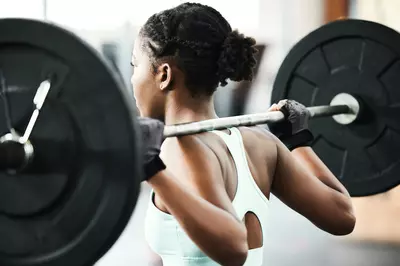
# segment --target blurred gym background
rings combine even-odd
[[[399,0],[202,0],[197,2],[210,5],[218,10],[226,17],[233,27],[256,38],[259,46],[259,64],[256,77],[253,82],[231,83],[226,87],[219,89],[215,98],[217,110],[220,116],[227,116],[265,111],[270,104],[270,94],[274,78],[281,63],[291,47],[304,36],[323,24],[337,19],[358,18],[379,22],[398,30],[400,29]],[[400,265],[400,190],[396,188],[386,193],[369,197],[354,199],[357,218],[357,224],[354,233],[348,237],[332,237],[317,229],[308,221],[289,209],[275,198],[271,196],[271,203],[268,238],[264,240],[265,252],[265,265],[282,266],[290,265],[325,266],[391,266]],[[153,0],[147,1],[121,0],[1,0],[0,17],[19,17],[45,20],[57,24],[74,32],[98,50],[110,63],[126,85],[127,90],[131,91],[130,79],[131,73],[130,61],[133,42],[140,27],[151,14],[174,6],[186,1],[176,0]],[[149,195],[149,187],[143,183],[140,199],[128,227],[115,245],[96,265],[103,266],[161,265],[158,258],[149,250],[144,239],[144,216]]]

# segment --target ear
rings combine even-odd
[[[172,79],[172,75],[173,75],[171,66],[167,63],[163,63],[157,69],[156,79],[157,77],[157,83],[161,91],[162,90],[163,91],[169,89],[173,89],[171,88],[173,77]]]

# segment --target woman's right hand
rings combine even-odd
[[[162,160],[159,157],[161,146],[164,140],[164,123],[158,120],[150,118],[142,117],[138,117],[138,123],[141,130],[140,134],[141,134],[140,144],[142,145],[142,149],[141,149],[143,157],[142,158],[144,172],[144,176],[143,181],[148,181],[149,179],[160,171],[164,170],[166,167]]]

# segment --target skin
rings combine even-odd
[[[161,157],[167,166],[167,170],[159,172],[148,181],[155,192],[155,204],[161,210],[174,216],[188,235],[206,255],[222,265],[244,265],[249,249],[263,246],[259,223],[255,216],[249,215],[242,221],[237,218],[232,202],[237,186],[237,177],[234,163],[223,141],[212,133],[208,132],[199,134],[166,139],[161,150]],[[273,193],[288,206],[308,219],[318,227],[327,232],[336,235],[345,235],[351,233],[356,223],[349,194],[337,179],[309,147],[298,148],[291,152],[271,133],[258,127],[240,128],[244,143],[249,167],[258,186],[267,198]],[[173,61],[166,61],[158,65],[154,73],[149,56],[143,48],[141,38],[138,37],[133,50],[132,62],[134,73],[131,80],[140,115],[161,119],[168,125],[216,118],[212,97],[192,97],[184,83],[184,73],[176,67]],[[272,111],[280,107],[271,106]]]

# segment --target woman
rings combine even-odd
[[[213,94],[217,87],[226,85],[226,80],[251,80],[255,63],[255,41],[232,30],[228,22],[213,8],[198,4],[186,3],[151,16],[141,30],[134,47],[132,59],[134,70],[132,81],[134,93],[141,116],[158,119],[140,119],[144,137],[146,177],[153,190],[146,219],[146,236],[151,248],[161,256],[164,266],[202,265],[242,265],[261,266],[263,258],[263,242],[268,236],[264,226],[268,217],[269,197],[272,192],[286,204],[325,231],[335,235],[349,234],[353,229],[355,222],[349,194],[308,145],[313,138],[307,127],[309,114],[304,106],[292,101],[282,101],[270,110],[281,110],[287,113],[287,121],[274,129],[290,148],[292,152],[273,134],[257,127],[243,127],[166,139],[159,154],[162,138],[163,124],[177,124],[216,118],[213,103]]]

